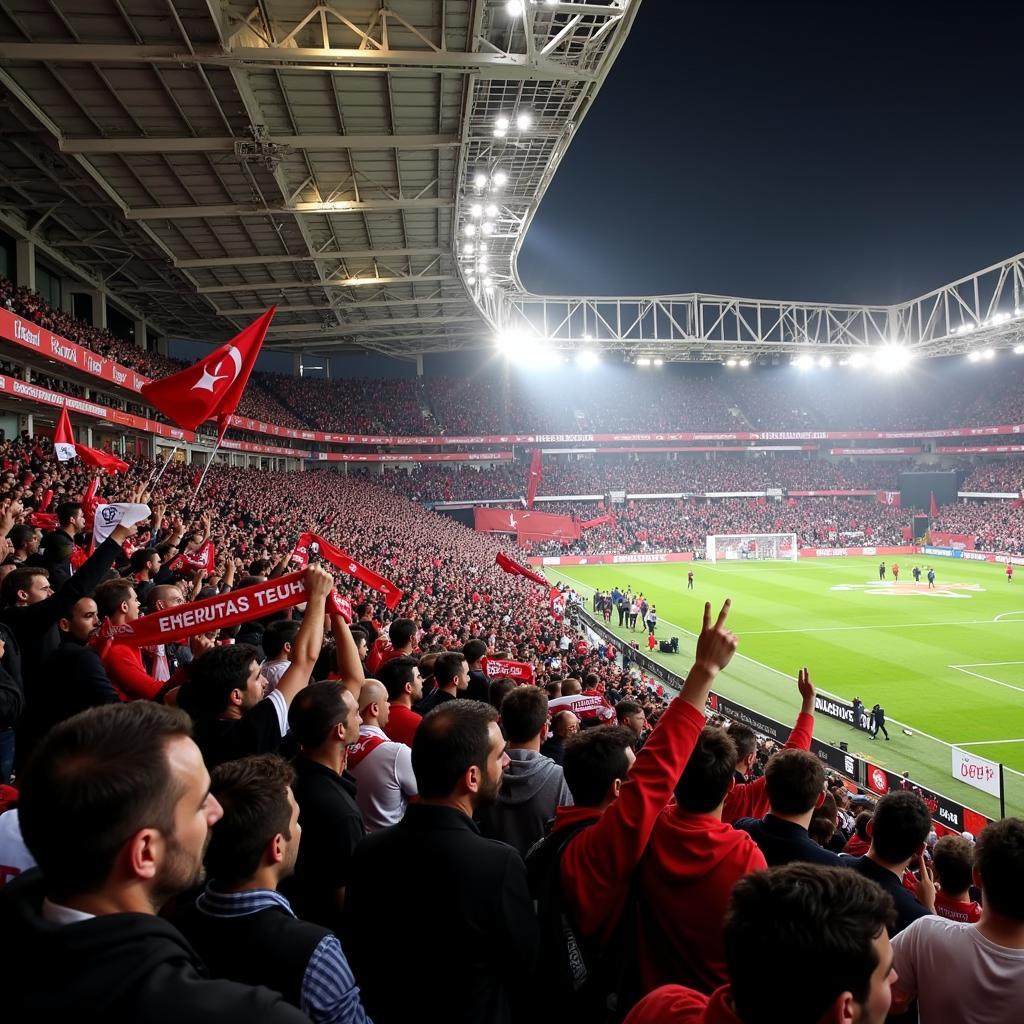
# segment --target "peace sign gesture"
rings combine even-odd
[[[731,608],[731,599],[726,599],[713,626],[711,620],[711,602],[705,602],[702,629],[697,641],[695,659],[697,664],[715,674],[728,665],[737,647],[738,639],[733,633],[724,627]]]

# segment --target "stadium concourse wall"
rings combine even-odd
[[[812,737],[810,749],[828,769],[841,776],[850,788],[876,799],[890,792],[908,790],[918,793],[927,805],[938,834],[959,834],[967,830],[976,836],[992,819],[977,811],[855,754]],[[783,745],[788,740],[792,726],[777,721],[712,690],[707,705],[709,711],[746,725],[757,733]],[[638,650],[627,646],[622,653],[624,668],[635,663],[640,670],[673,691],[680,691],[686,680]],[[590,635],[622,649],[622,640],[578,604],[570,605],[570,617]],[[853,725],[855,711],[850,703],[818,694],[815,700],[815,713]]]

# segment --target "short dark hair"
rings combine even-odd
[[[294,780],[294,772],[290,765],[277,755],[262,754],[220,764],[211,772],[211,791],[223,808],[223,818],[214,826],[204,861],[210,879],[223,885],[236,885],[251,879],[259,867],[265,850],[275,835],[282,834],[290,841],[291,806],[286,792]]]
[[[718,807],[726,797],[733,781],[737,757],[735,744],[729,734],[723,729],[709,726],[703,729],[675,789],[675,797],[678,804],[683,810],[693,813],[707,813]]]
[[[253,662],[259,662],[258,651],[254,646],[247,644],[236,644],[224,646],[217,646],[192,662],[190,677],[179,692],[179,705],[185,708],[195,719],[219,716],[227,707],[232,691],[245,688]]]
[[[888,793],[878,801],[874,810],[872,829],[872,844],[880,859],[890,863],[898,863],[914,855],[925,841],[932,828],[931,816],[922,798],[915,793],[906,791]]]
[[[104,581],[97,586],[93,595],[97,605],[98,614],[102,619],[117,614],[120,609],[120,605],[130,599],[130,595],[134,590],[134,582],[123,578],[117,578]]]
[[[621,723],[624,718],[628,716],[643,713],[643,708],[638,702],[627,699],[619,701],[615,708],[618,721]]]
[[[636,737],[629,729],[619,726],[609,726],[582,731],[566,740],[563,761],[564,777],[576,805],[594,807],[603,803],[614,780],[626,778],[629,767],[626,749],[632,749]]]
[[[343,699],[346,686],[338,681],[322,681],[313,683],[302,689],[294,698],[289,709],[288,718],[291,733],[297,743],[304,749],[313,750],[323,745],[331,731],[346,719],[347,712]]]
[[[392,644],[395,649],[400,649],[412,641],[415,636],[417,627],[414,620],[406,618],[398,618],[393,621],[388,628],[388,634]]]
[[[71,521],[78,513],[82,511],[82,504],[76,501],[67,501],[61,503],[57,506],[56,513],[59,525],[63,527],[70,525]]]
[[[351,626],[349,631],[356,646],[358,648],[360,641],[368,641],[368,635],[365,630],[357,626]]]
[[[250,565],[248,571],[250,576],[265,576],[271,568],[273,563],[268,559],[264,558],[260,558],[253,561]]]
[[[40,742],[19,779],[19,822],[25,843],[46,876],[50,897],[59,899],[94,891],[106,881],[123,844],[140,829],[153,826],[169,838],[175,833],[175,806],[184,789],[174,776],[163,748],[173,738],[191,736],[191,723],[184,713],[146,700],[91,708],[55,725]]]
[[[486,655],[488,648],[486,643],[479,639],[471,639],[463,645],[462,652],[468,664],[472,664],[478,661]]]
[[[528,742],[539,736],[548,717],[548,697],[545,691],[534,685],[522,685],[515,688],[505,696],[500,706],[501,722],[505,735],[509,742],[518,744]]]
[[[978,838],[975,858],[982,885],[984,904],[992,910],[1016,922],[1024,921],[1024,890],[1021,885],[1021,879],[1024,875],[1024,820],[1017,818],[1006,818],[986,826]]]
[[[771,757],[765,768],[765,785],[771,810],[776,813],[787,815],[802,814],[814,808],[824,789],[825,775],[822,763],[816,756],[805,750],[789,748],[780,751]]]
[[[264,630],[261,643],[264,652],[268,658],[276,657],[282,653],[286,644],[294,642],[300,628],[300,624],[297,620],[281,619],[270,623]]]
[[[757,736],[750,727],[740,723],[733,722],[729,726],[727,731],[737,750],[737,762],[747,757],[757,749]]]
[[[427,714],[417,728],[412,745],[412,763],[420,796],[426,799],[437,799],[449,796],[468,769],[475,765],[484,771],[490,748],[489,724],[497,720],[497,711],[487,703],[471,700],[447,701]]]
[[[952,894],[962,893],[969,889],[972,881],[972,871],[974,860],[974,846],[961,836],[947,835],[938,839],[932,851],[932,860],[936,878],[944,892]]]
[[[434,669],[433,673],[436,684],[440,687],[450,684],[461,672],[463,663],[467,660],[462,652],[454,651],[447,651],[438,656],[434,664]]]
[[[16,604],[18,591],[30,589],[34,576],[42,576],[49,579],[49,571],[42,567],[33,566],[18,568],[6,575],[0,583],[0,598],[5,606],[12,606]]]
[[[138,572],[143,570],[146,566],[154,557],[158,556],[158,551],[154,548],[144,548],[136,551],[132,554],[129,562],[130,572]]]
[[[389,700],[394,700],[401,696],[407,683],[412,684],[417,663],[417,659],[409,656],[401,656],[390,659],[378,668],[376,677],[386,688]]]
[[[868,829],[868,825],[872,819],[873,815],[872,811],[866,810],[858,813],[855,820],[855,832],[864,842],[870,842],[870,835]]]
[[[734,1007],[740,1020],[753,1021],[763,1017],[765,994],[781,987],[786,993],[786,1019],[794,1021],[818,1021],[841,993],[848,990],[859,1004],[866,1002],[878,960],[873,940],[896,920],[893,899],[874,882],[849,869],[793,864],[746,875],[735,884],[724,924],[725,953]]]
[[[488,703],[499,711],[500,714],[505,699],[510,693],[516,689],[516,685],[515,681],[507,677],[499,677],[490,680],[488,687]]]
[[[7,536],[12,545],[15,549],[22,548],[32,540],[37,528],[25,523],[19,523],[12,527]]]

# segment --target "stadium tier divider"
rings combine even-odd
[[[813,737],[810,749],[829,769],[853,783],[859,791],[876,799],[887,792],[908,789],[919,794],[927,805],[934,821],[946,830],[957,832],[970,831],[976,835],[992,819],[984,814],[919,784],[907,777],[880,767],[850,752]],[[678,694],[686,679],[654,660],[619,637],[575,602],[569,605],[570,617],[578,627],[598,636],[621,652],[625,671],[631,663]],[[782,745],[788,740],[792,725],[779,722],[712,690],[707,705],[709,711],[746,725],[757,733]],[[852,706],[830,699],[816,700],[816,712],[849,723],[852,719]]]

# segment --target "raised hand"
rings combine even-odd
[[[310,566],[306,569],[305,580],[309,600],[324,600],[334,586],[334,580],[331,574],[319,566]]]
[[[808,668],[804,667],[799,670],[797,680],[798,687],[802,700],[802,712],[813,714],[815,705],[816,689],[811,679]]]
[[[918,854],[916,859],[919,876],[916,888],[918,901],[927,909],[933,913],[935,912],[935,904],[936,888],[932,871],[930,867],[926,862],[923,852]]]
[[[731,608],[731,599],[726,599],[713,626],[711,620],[711,602],[705,602],[702,629],[697,641],[695,662],[715,673],[726,667],[730,661],[738,645],[738,638],[724,627]]]

